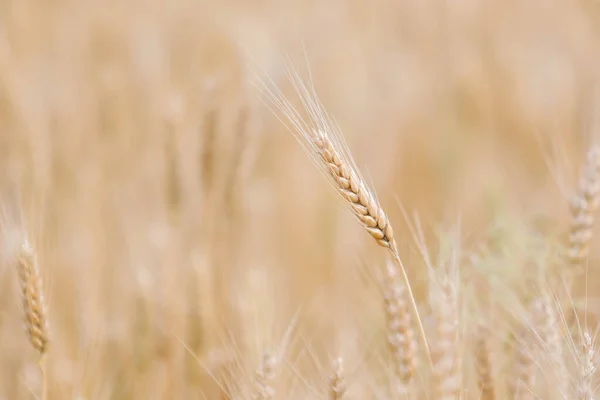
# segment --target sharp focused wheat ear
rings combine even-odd
[[[384,212],[357,174],[352,170],[350,165],[344,160],[343,155],[336,150],[333,143],[324,131],[317,129],[314,133],[313,143],[318,153],[327,167],[330,175],[342,196],[350,205],[355,215],[363,225],[367,231],[376,241],[380,245],[390,249],[393,253],[397,253],[392,226]]]
[[[26,239],[22,244],[16,260],[16,267],[19,279],[21,290],[22,303],[25,320],[25,327],[30,342],[33,348],[38,352],[40,356],[44,356],[47,350],[48,343],[47,318],[45,302],[42,290],[42,283],[35,253],[29,242]]]
[[[348,149],[337,125],[327,114],[312,87],[307,87],[294,69],[290,67],[288,73],[304,107],[309,116],[308,120],[303,119],[271,79],[266,83],[259,80],[258,88],[266,95],[265,104],[305,148],[316,166],[328,177],[330,184],[349,206],[354,215],[378,244],[389,250],[403,278],[427,356],[431,360],[427,339],[408,277],[399,255],[391,223],[376,198],[373,191],[362,177]]]

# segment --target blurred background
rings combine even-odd
[[[528,264],[527,258],[531,229],[555,239],[569,230],[568,197],[598,128],[595,122],[600,80],[600,5],[594,0],[567,1],[461,0],[457,1],[377,0],[276,1],[130,0],[4,0],[0,2],[0,193],[7,209],[18,203],[35,243],[44,280],[50,320],[49,380],[51,398],[96,399],[143,399],[226,398],[218,385],[234,385],[239,393],[259,363],[262,351],[280,342],[293,322],[290,358],[279,382],[288,398],[322,397],[331,359],[343,352],[358,382],[369,364],[381,364],[383,322],[376,273],[385,256],[347,212],[299,145],[263,102],[258,77],[268,77],[298,105],[284,67],[290,54],[302,71],[308,59],[314,85],[326,109],[336,118],[356,160],[394,224],[400,248],[419,300],[426,295],[426,274],[400,208],[418,212],[428,241],[436,251],[438,230],[460,224],[465,250],[474,251],[498,238],[517,244],[510,261],[490,267],[514,280]],[[0,399],[34,398],[40,384],[36,356],[24,335],[15,273],[4,256],[0,293]],[[230,363],[232,376],[222,378],[221,366]]]

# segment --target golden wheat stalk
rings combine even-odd
[[[337,126],[324,110],[313,87],[308,88],[296,72],[290,66],[288,74],[309,116],[308,120],[303,119],[285,96],[272,81],[262,82],[257,86],[266,96],[265,105],[273,112],[306,150],[317,167],[327,176],[331,186],[344,200],[356,218],[377,243],[389,250],[402,276],[428,359],[431,361],[429,347],[414,295],[405,269],[400,258],[391,222],[375,197],[374,192],[361,175]],[[283,114],[283,118],[279,116],[277,111]]]

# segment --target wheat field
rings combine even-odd
[[[462,0],[458,1],[376,0],[197,1],[185,0],[1,0],[0,13],[0,400],[37,399],[216,399],[596,399],[597,340],[600,306],[599,240],[593,229],[600,195],[600,5],[593,0],[565,1]]]

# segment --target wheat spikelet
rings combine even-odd
[[[258,400],[268,400],[272,399],[275,393],[275,390],[272,385],[275,375],[275,371],[278,364],[278,358],[269,352],[265,352],[260,365],[256,372],[255,377],[256,390],[253,399]]]
[[[600,203],[600,147],[594,146],[588,151],[587,162],[581,174],[578,192],[571,202],[571,209],[572,219],[568,245],[567,256],[571,272],[576,276],[583,273],[583,264],[589,253],[589,248],[594,220],[594,214]]]
[[[320,155],[343,198],[349,203],[355,215],[363,225],[367,231],[376,241],[380,245],[384,247],[389,248],[394,252],[397,252],[393,234],[393,229],[382,208],[380,207],[362,181],[350,167],[341,154],[335,148],[332,141],[324,131],[320,130],[315,130],[312,142]]]
[[[22,303],[25,321],[25,327],[30,343],[40,356],[44,356],[46,354],[48,343],[47,318],[46,307],[42,290],[42,284],[39,269],[34,251],[26,239],[21,246],[16,262],[16,267],[19,279],[21,290]]]
[[[596,353],[591,335],[586,329],[583,333],[582,342],[582,355],[580,360],[579,377],[576,387],[576,398],[579,400],[593,400],[595,391],[594,379],[596,368]]]
[[[339,400],[343,399],[346,389],[346,385],[344,377],[344,372],[343,359],[339,358],[333,362],[334,373],[329,377],[329,400]]]
[[[479,398],[482,400],[494,400],[495,396],[488,345],[489,331],[487,324],[481,319],[477,324],[475,330],[474,346],[475,354],[477,378],[479,394]]]
[[[406,293],[403,286],[398,281],[396,265],[388,261],[386,265],[386,275],[384,283],[384,292],[385,308],[387,323],[387,336],[388,344],[393,360],[396,374],[400,380],[404,385],[408,385],[415,374],[417,363],[417,345],[411,319],[411,316],[404,297]]]

